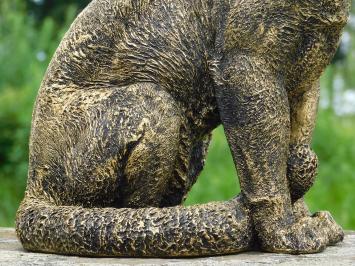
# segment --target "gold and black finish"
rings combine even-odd
[[[334,55],[340,35],[348,17],[349,1],[345,0],[93,0],[74,22],[54,55],[41,86],[34,109],[30,145],[30,164],[26,194],[17,214],[16,224],[17,234],[25,249],[32,251],[93,256],[148,256],[152,257],[197,256],[235,253],[259,247],[265,251],[297,254],[318,252],[342,240],[343,232],[327,212],[320,212],[311,216],[302,198],[314,182],[317,166],[317,157],[310,147],[318,103],[320,75]],[[232,200],[187,207],[180,206],[203,167],[211,132],[219,123],[223,125],[240,178],[241,194]]]

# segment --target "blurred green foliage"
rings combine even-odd
[[[49,16],[43,19],[37,26],[35,17],[27,15],[30,11],[23,0],[1,0],[0,5],[0,119],[0,226],[13,225],[14,214],[20,199],[23,197],[26,181],[28,158],[28,143],[33,105],[40,83],[50,59],[65,32],[75,17],[77,10],[76,5],[68,5],[64,13],[65,15],[59,25],[53,18]]]
[[[64,1],[44,0],[31,1],[15,0],[0,0],[0,165],[0,226],[13,226],[15,213],[19,203],[22,198],[26,183],[28,156],[28,143],[32,110],[37,91],[50,59],[64,34],[77,13],[90,0],[68,0]],[[312,210],[326,209],[332,212],[337,220],[346,228],[355,229],[355,172],[355,116],[336,116],[331,104],[334,100],[334,78],[340,76],[344,81],[344,88],[355,88],[354,62],[355,40],[355,33],[349,27],[348,31],[352,37],[347,52],[339,51],[336,62],[327,71],[322,80],[323,97],[328,103],[328,108],[320,110],[313,146],[319,156],[320,162],[319,176],[315,185],[306,198]],[[219,127],[214,133],[207,160],[206,167],[190,193],[186,205],[207,202],[213,200],[223,200],[233,197],[239,190],[236,171],[223,131],[223,127]]]
[[[59,26],[63,25],[63,17],[66,13],[69,6],[75,6],[77,11],[80,12],[91,0],[24,0],[30,15],[33,16],[37,23],[40,24],[50,16],[56,23]]]

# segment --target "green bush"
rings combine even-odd
[[[35,27],[35,22],[33,18],[25,15],[27,9],[22,0],[6,0],[0,2],[1,13],[0,18],[0,90],[0,183],[0,226],[12,225],[15,211],[23,195],[26,182],[28,158],[28,144],[30,129],[30,124],[33,105],[40,83],[50,59],[60,40],[76,14],[76,6],[67,6],[66,16],[63,22],[64,26],[60,29],[50,17],[45,18],[39,27]]]

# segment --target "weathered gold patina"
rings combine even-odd
[[[234,253],[259,247],[266,251],[300,254],[317,252],[342,240],[344,233],[326,211],[310,216],[302,198],[314,182],[317,166],[317,157],[309,147],[314,126],[319,94],[319,77],[335,52],[342,29],[348,19],[349,0],[93,0],[74,22],[55,53],[41,86],[33,115],[30,149],[30,165],[26,195],[18,211],[16,223],[17,233],[25,249],[32,251],[101,256],[192,256]],[[185,207],[180,205],[202,169],[211,131],[222,123],[240,176],[241,195],[230,201]]]

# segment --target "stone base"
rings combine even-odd
[[[0,228],[0,265],[4,265],[8,266],[13,265],[175,265],[183,266],[198,265],[208,265],[212,266],[217,265],[300,265],[355,265],[355,232],[347,232],[346,236],[344,241],[336,246],[329,247],[323,252],[318,254],[304,255],[290,255],[255,252],[250,252],[227,256],[206,257],[202,258],[160,259],[114,258],[92,258],[35,253],[26,252],[16,238],[14,229],[6,228]]]

